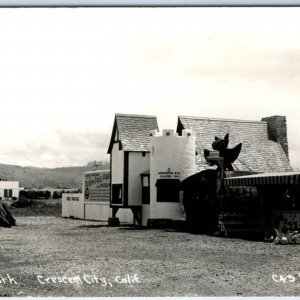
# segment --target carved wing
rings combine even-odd
[[[238,145],[231,149],[226,149],[226,151],[224,153],[224,159],[227,163],[231,163],[235,161],[238,157],[242,148],[242,143],[239,143]]]

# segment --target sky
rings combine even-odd
[[[57,167],[86,165],[91,160],[108,159],[107,152],[115,113],[144,114],[157,116],[160,129],[176,129],[178,115],[251,120],[260,120],[264,117],[274,115],[285,115],[287,119],[290,160],[293,168],[300,168],[300,58],[300,8],[269,7],[261,8],[199,7],[195,8],[32,8],[0,9],[0,81],[1,125],[0,136],[1,142],[0,163],[51,168]]]

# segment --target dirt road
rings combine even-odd
[[[11,228],[0,228],[1,241],[0,246],[0,296],[200,296],[300,296],[300,261],[299,246],[288,245],[278,246],[266,243],[236,239],[229,239],[184,233],[170,230],[138,229],[130,227],[109,228],[98,222],[66,219],[50,217],[17,217],[18,226]]]

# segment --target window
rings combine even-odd
[[[123,203],[122,194],[122,184],[113,184],[112,187],[112,204],[121,204]]]
[[[180,183],[179,179],[158,179],[156,183],[157,191],[157,202],[178,202],[180,201],[179,196],[179,183]]]
[[[150,187],[149,183],[150,177],[149,175],[146,175],[142,176],[142,204],[150,204]]]
[[[145,176],[142,176],[142,186],[145,187],[149,187],[149,182],[150,178],[148,174],[148,176],[143,175]]]
[[[4,198],[12,198],[12,189],[4,189]]]

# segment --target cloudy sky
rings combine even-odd
[[[255,120],[277,114],[287,116],[290,157],[293,166],[300,168],[300,33],[300,8],[221,8],[122,8],[0,9],[0,66],[1,140],[0,163],[49,167],[84,165],[89,161],[105,159],[115,113],[151,114],[157,116],[160,128],[176,128],[177,115]]]

